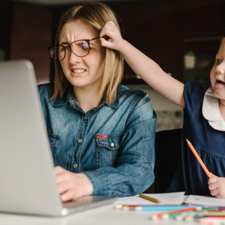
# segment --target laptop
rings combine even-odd
[[[57,190],[57,186],[55,181],[54,166],[44,120],[42,113],[33,66],[30,61],[23,60],[19,61],[0,62],[0,212],[31,214],[47,216],[64,216],[74,212],[78,212],[105,205],[110,204],[116,199],[114,198],[91,196],[83,197],[73,202],[66,204],[62,204]]]

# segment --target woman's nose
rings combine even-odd
[[[69,57],[69,62],[72,63],[80,62],[82,59],[82,58],[78,56],[72,51],[71,50]]]

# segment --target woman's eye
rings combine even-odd
[[[85,41],[84,41],[80,43],[80,47],[85,50],[90,49],[91,48],[89,42]]]
[[[70,49],[70,46],[68,45],[61,45],[59,49],[61,51],[65,51]]]

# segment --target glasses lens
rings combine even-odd
[[[66,45],[59,45],[57,49],[58,57],[59,60],[63,60],[68,53],[70,53],[70,45],[68,44]]]
[[[72,43],[72,50],[74,54],[80,57],[84,57],[84,56],[88,55],[90,49],[90,45],[89,40],[78,40]]]
[[[66,56],[70,56],[71,52],[71,50],[73,54],[79,57],[83,57],[89,54],[90,48],[90,40],[78,40],[71,43],[72,44],[67,43],[65,44],[61,44],[57,46],[57,52],[58,58],[59,60],[63,60]]]

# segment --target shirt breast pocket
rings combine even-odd
[[[102,138],[97,134],[95,139],[96,141],[96,159],[97,167],[100,168],[100,167],[113,166],[115,165],[116,159],[118,155],[119,147],[119,137],[115,136],[109,136]]]

